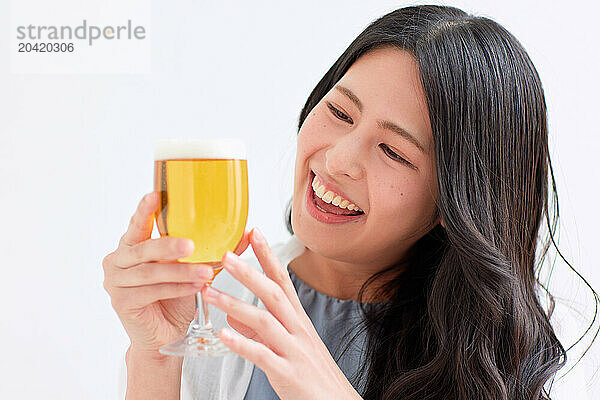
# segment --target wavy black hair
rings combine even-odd
[[[438,224],[420,239],[397,264],[370,277],[360,290],[359,299],[363,299],[365,289],[386,274],[403,271],[377,289],[392,299],[384,308],[361,307],[365,317],[361,328],[368,332],[365,350],[365,362],[359,372],[366,380],[362,395],[366,400],[491,399],[550,399],[546,384],[566,362],[566,352],[550,324],[555,301],[538,277],[551,242],[556,247],[554,240],[558,215],[558,198],[549,154],[546,102],[538,73],[523,47],[513,35],[491,19],[473,16],[453,7],[428,5],[402,8],[391,12],[371,23],[348,47],[313,89],[299,116],[298,131],[309,113],[361,55],[384,46],[391,46],[411,53],[416,60],[427,102],[434,142],[439,193],[437,212],[446,227]],[[543,288],[550,303],[548,312],[542,307],[537,294]],[[285,220],[288,231],[293,234],[290,201],[287,206]],[[539,229],[544,219],[549,231],[543,238]],[[597,307],[599,297],[585,279],[574,270],[593,292]],[[552,199],[548,196],[549,181],[552,189]]]

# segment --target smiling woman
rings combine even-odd
[[[298,147],[295,170],[295,189],[291,220],[294,233],[310,250],[289,265],[300,278],[322,292],[337,297],[356,299],[358,293],[336,293],[329,285],[355,289],[370,276],[403,258],[410,247],[441,220],[436,216],[437,184],[434,153],[428,151],[433,140],[425,96],[420,82],[418,66],[413,56],[408,52],[392,46],[382,46],[359,57],[332,88],[320,100],[302,122],[298,137]],[[311,192],[312,173],[329,189],[358,204],[366,213],[343,224],[329,224],[325,215],[321,220],[311,212],[312,201],[304,203],[305,191]]]
[[[228,276],[203,291],[206,300],[226,313],[231,329],[220,330],[220,339],[237,357],[177,360],[160,357],[156,349],[185,332],[193,315],[192,293],[207,279],[202,265],[194,269],[158,263],[188,254],[192,249],[174,238],[149,239],[157,198],[150,195],[141,204],[117,250],[105,258],[105,286],[132,342],[127,354],[128,398],[178,398],[181,386],[192,398],[247,400],[279,399],[528,400],[549,399],[553,377],[566,361],[566,353],[550,322],[553,307],[545,311],[538,297],[538,270],[554,237],[558,214],[552,215],[552,203],[557,197],[548,148],[547,116],[544,94],[537,71],[519,41],[495,21],[444,6],[419,6],[396,9],[373,22],[354,40],[312,90],[299,116],[293,197],[286,212],[287,227],[293,238],[285,245],[271,247],[258,231],[246,232],[235,253],[228,252],[222,260]],[[238,257],[250,244],[256,256],[254,266]],[[540,235],[542,222],[548,227],[550,237]]]
[[[549,154],[546,108],[541,82],[525,50],[509,32],[490,19],[471,16],[451,7],[423,6],[395,10],[372,23],[350,45],[312,91],[300,115],[294,196],[287,211],[287,229],[298,237],[308,249],[288,265],[298,276],[322,293],[361,301],[387,301],[385,308],[363,308],[364,321],[356,327],[355,338],[367,331],[366,361],[357,373],[365,382],[364,399],[549,399],[545,385],[566,361],[566,354],[549,321],[553,306],[544,313],[537,297],[539,285],[534,267],[542,263],[555,232],[557,214],[551,216],[549,199],[558,202]],[[301,194],[310,170],[315,170],[350,194],[366,211],[366,215],[350,224],[324,224],[306,216]],[[538,234],[542,222],[547,225],[550,237],[539,238],[542,245],[539,261],[535,259]],[[549,178],[553,192],[548,193]]]

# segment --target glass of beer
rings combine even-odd
[[[191,263],[202,263],[212,265],[214,269],[213,279],[222,269],[221,262],[222,256],[228,251],[234,251],[243,237],[248,216],[248,184],[246,151],[244,142],[237,139],[169,139],[157,141],[155,149],[154,176],[154,187],[160,194],[160,204],[155,216],[160,236],[185,237],[194,240],[195,248],[192,254],[176,261]],[[199,291],[195,296],[196,302],[195,317],[191,324],[185,337],[158,349],[163,354],[182,356],[217,356],[229,353],[228,349],[219,339],[210,321],[208,308]]]

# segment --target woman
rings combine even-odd
[[[375,21],[358,36],[314,88],[300,114],[293,198],[286,216],[292,242],[272,250],[256,229],[246,233],[235,253],[224,256],[223,267],[243,286],[242,301],[217,289],[204,289],[205,299],[225,312],[233,330],[221,329],[220,338],[239,357],[186,360],[184,388],[198,398],[371,399],[549,399],[544,386],[566,362],[566,354],[537,298],[536,259],[537,236],[543,217],[550,228],[547,182],[550,165],[545,101],[540,79],[525,50],[509,32],[489,19],[470,16],[454,7],[420,6],[396,10]],[[157,348],[183,335],[193,317],[193,294],[211,275],[207,266],[188,267],[171,261],[191,253],[191,241],[170,237],[150,239],[157,196],[153,192],[143,199],[116,251],[104,258],[105,286],[132,342],[127,354],[128,381],[127,398],[179,398],[183,360],[158,354]],[[251,244],[263,274],[238,257]],[[333,326],[325,315],[344,315]],[[347,213],[352,202],[355,216],[342,217],[334,214]],[[540,257],[544,258],[549,242],[544,242]]]

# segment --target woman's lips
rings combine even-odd
[[[310,180],[306,188],[305,207],[308,213],[315,219],[320,222],[328,224],[335,224],[353,221],[358,220],[365,214],[353,215],[337,215],[322,211],[318,209],[315,203],[315,197],[314,191],[312,188],[312,181],[314,178],[314,174],[311,170]]]
[[[317,176],[313,170],[310,170],[310,182],[313,182],[315,175],[319,181],[319,185],[325,185],[326,191],[330,190],[344,199],[348,200],[351,204],[355,204],[355,206],[361,208],[362,212],[366,213],[365,210],[352,200],[350,196],[349,196],[333,183],[322,178],[321,176]]]

